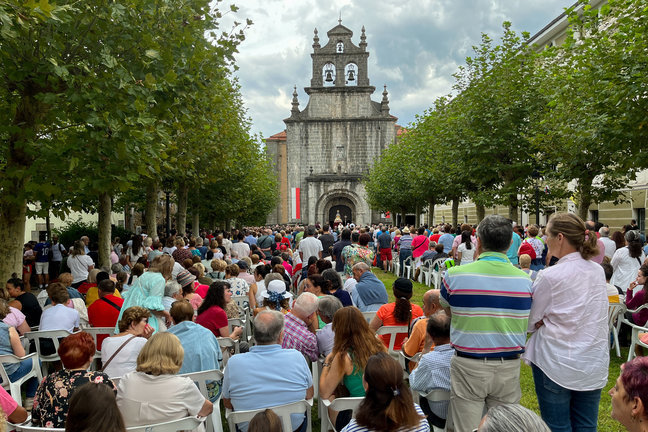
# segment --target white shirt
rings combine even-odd
[[[608,237],[601,237],[600,240],[604,245],[605,251],[605,256],[612,258],[616,250],[616,243]]]
[[[76,255],[74,256],[70,256],[67,261],[67,265],[70,269],[71,273],[73,276],[73,284],[83,281],[87,280],[88,274],[89,273],[88,266],[94,266],[93,260],[87,255]]]
[[[565,388],[576,391],[588,391],[602,389],[607,383],[609,360],[609,341],[607,317],[608,309],[607,289],[603,268],[595,262],[582,259],[579,252],[574,252],[561,258],[556,265],[540,271],[533,286],[533,299],[528,324],[528,332],[532,333],[523,356],[526,361],[535,364],[553,381]],[[539,329],[535,330],[535,324],[541,320],[545,323]]]
[[[130,372],[135,371],[137,364],[137,358],[141,350],[148,340],[142,337],[135,337],[124,346],[103,371],[111,377],[121,377]],[[115,336],[104,339],[102,343],[101,358],[104,365],[125,342],[132,337],[131,333],[123,336]]]
[[[69,332],[73,332],[75,328],[80,328],[79,319],[79,314],[76,310],[61,304],[58,304],[43,311],[40,322],[39,329],[40,331],[49,330],[66,330]]]
[[[474,262],[474,256],[476,248],[475,245],[472,245],[471,249],[467,249],[467,247],[465,243],[461,243],[458,247],[457,249],[457,253],[461,253],[461,258],[460,265],[463,265]]]
[[[632,281],[636,280],[638,270],[643,262],[646,258],[642,250],[640,258],[633,258],[629,256],[629,247],[624,247],[616,250],[611,261],[611,264],[614,270],[610,283],[622,289],[624,294]]]
[[[231,252],[235,252],[238,254],[238,258],[241,259],[250,255],[250,248],[248,244],[242,241],[238,241],[240,242],[234,243],[231,246]]]
[[[310,257],[313,256],[319,258],[319,252],[323,251],[323,247],[321,241],[313,236],[309,236],[302,239],[299,244],[299,250],[302,254],[302,262],[307,263]]]

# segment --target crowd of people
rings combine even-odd
[[[609,353],[608,305],[623,301],[630,311],[648,303],[644,285],[648,272],[643,234],[632,224],[611,234],[608,227],[567,213],[553,215],[546,227],[520,226],[498,215],[488,216],[477,225],[421,227],[291,226],[255,227],[229,233],[204,231],[186,237],[174,234],[164,240],[137,234],[125,242],[114,238],[110,268],[98,269],[84,236],[67,249],[55,238],[26,246],[23,277],[13,276],[0,291],[0,354],[26,355],[20,337],[31,330],[67,330],[71,335],[61,339],[58,353],[62,364],[39,383],[34,377],[23,384],[24,401],[17,401],[0,388],[0,404],[10,422],[23,422],[30,411],[32,425],[78,431],[90,430],[94,421],[112,431],[191,416],[206,417],[214,406],[183,373],[224,369],[224,382],[211,384],[227,409],[238,410],[262,409],[311,398],[363,397],[357,411],[327,412],[337,431],[423,431],[444,427],[450,417],[456,431],[538,431],[597,430],[599,399],[608,377]],[[648,418],[647,361],[641,356],[626,364],[612,391],[612,416],[630,430],[644,430]],[[520,360],[531,366],[541,417],[520,406]],[[444,274],[440,288],[425,291],[422,306],[413,302],[415,282],[426,265]],[[237,425],[242,430],[281,430],[273,411],[265,410],[247,424]],[[24,377],[33,366],[31,358],[4,366],[11,381]],[[412,397],[411,389],[426,394],[436,389],[449,392],[452,403]],[[398,260],[401,273],[388,288],[376,274],[393,270]],[[648,308],[626,315],[629,321],[642,327],[648,319]],[[379,327],[404,326],[408,331],[392,335],[375,336]],[[317,396],[309,363],[322,361]],[[245,328],[229,323],[235,319],[253,319],[252,334],[245,338]],[[237,341],[240,355],[219,346],[219,337]],[[93,327],[115,328],[94,340],[84,329]],[[293,430],[306,430],[304,414],[291,416]],[[407,359],[408,385],[402,366],[392,355],[399,350]],[[54,354],[54,345],[41,340],[40,352]],[[405,261],[413,263],[410,279],[403,270]],[[94,400],[102,409],[87,407]],[[224,368],[223,353],[230,359]],[[94,360],[99,349],[102,361]]]

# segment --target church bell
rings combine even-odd
[[[347,81],[354,81],[355,79],[355,72],[353,67],[351,66],[350,65],[347,75]]]

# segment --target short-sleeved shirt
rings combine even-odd
[[[321,241],[314,237],[310,236],[301,240],[299,244],[299,251],[303,254],[302,261],[306,264],[311,256],[319,257],[319,252],[323,252],[323,246]]]
[[[96,301],[88,308],[88,316],[90,325],[94,327],[114,327],[117,323],[121,308],[123,304],[124,300],[114,295],[108,295]],[[101,344],[106,335],[98,335],[97,340],[98,350],[101,350]],[[119,307],[117,308],[108,302],[110,301]]]
[[[104,366],[104,372],[112,378],[121,377],[130,372],[135,371],[137,364],[137,358],[141,350],[148,340],[143,337],[133,337],[130,333],[123,336],[114,336],[104,339],[101,354],[102,363]],[[115,355],[117,351],[124,344],[123,348]],[[107,361],[112,358],[111,362],[106,366]],[[129,342],[124,345],[125,341]]]
[[[18,405],[18,404],[13,398],[5,389],[0,387],[0,407],[7,417],[8,417],[14,412]]]
[[[375,315],[383,322],[382,326],[390,326],[409,325],[415,319],[424,315],[421,307],[415,304],[411,304],[411,315],[410,322],[405,323],[397,322],[394,316],[394,311],[396,303],[389,303],[381,306]],[[408,333],[400,333],[396,335],[396,340],[394,344],[394,350],[400,350],[402,345],[403,340],[407,337]],[[390,342],[390,335],[381,335],[380,337],[387,348]]]
[[[228,320],[226,312],[219,306],[215,305],[209,308],[197,316],[195,320],[197,324],[201,325],[211,331],[217,337],[221,337],[220,329],[228,326]]]
[[[390,234],[388,230],[384,232],[378,236],[377,240],[379,248],[382,249],[391,248],[392,239]]]
[[[67,261],[67,264],[73,276],[73,284],[86,280],[89,272],[88,269],[89,266],[95,266],[92,258],[87,255],[76,255],[74,256],[70,256]]]
[[[224,373],[223,388],[223,397],[231,400],[233,406],[236,411],[258,409],[295,402],[304,399],[307,391],[313,384],[311,371],[306,361],[301,353],[293,349],[283,349],[277,344],[257,345],[250,348],[250,352],[232,356],[229,361]],[[291,416],[293,429],[297,429],[305,416],[297,414]]]
[[[322,245],[323,250],[322,253],[322,257],[326,257],[331,255],[330,252],[330,247],[334,246],[335,240],[332,234],[328,233],[326,234],[322,234],[319,238],[320,241]]]
[[[57,262],[63,261],[62,260],[62,252],[66,252],[66,249],[62,244],[57,242],[57,243],[53,244],[50,249],[50,253],[52,254],[52,261]]]
[[[43,426],[49,428],[64,428],[69,406],[69,401],[72,395],[77,388],[89,382],[106,384],[112,389],[116,391],[113,383],[105,373],[98,371],[74,370],[63,369],[46,376],[39,386],[35,395],[32,413],[32,424],[36,426]]]
[[[306,323],[291,313],[285,315],[284,337],[282,344],[282,348],[292,348],[299,351],[313,361],[317,361],[319,354],[316,336],[312,332],[308,330]]]
[[[41,318],[39,329],[40,331],[49,330],[66,330],[70,332],[73,332],[75,328],[79,328],[79,313],[74,309],[68,307],[62,304],[58,304],[43,311]]]
[[[34,248],[34,252],[36,255],[36,262],[47,262],[49,261],[50,249],[50,243],[48,242],[39,242]]]
[[[123,376],[118,385],[117,404],[127,427],[144,425],[169,421],[191,416],[196,416],[203,406],[205,399],[198,388],[190,378],[174,375],[163,375],[155,376],[140,372],[132,372]]]

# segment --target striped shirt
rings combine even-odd
[[[411,428],[406,429],[402,428],[397,429],[398,432],[428,432],[431,430],[430,426],[428,422],[425,418],[422,418],[418,426]],[[364,426],[362,426],[357,423],[355,417],[342,430],[341,432],[370,432],[370,430]],[[425,415],[421,409],[418,404],[414,404],[416,411],[420,416],[424,417]]]
[[[434,389],[441,389],[450,391],[450,361],[455,352],[449,344],[436,345],[431,352],[424,354],[421,358],[417,368],[412,371],[409,377],[410,386],[412,390],[416,390],[425,394]],[[434,414],[443,419],[447,419],[447,414],[449,401],[441,402],[428,402],[431,410]]]
[[[450,307],[452,313],[451,328],[451,343],[456,350],[477,357],[497,357],[518,354],[524,352],[528,319],[532,297],[532,282],[528,275],[512,265],[504,253],[484,252],[475,263],[449,269],[443,280],[440,303],[444,307]]]

